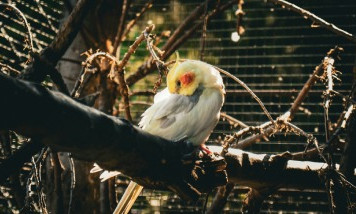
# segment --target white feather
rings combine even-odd
[[[139,125],[142,129],[150,133],[173,141],[180,140],[184,138],[196,145],[200,145],[206,141],[219,120],[220,110],[224,101],[224,92],[223,82],[219,72],[210,65],[199,61],[189,60],[189,63],[194,64],[203,70],[203,75],[202,86],[197,94],[190,96],[186,96],[175,94],[171,94],[167,88],[156,94],[154,98],[154,104],[150,107],[142,114],[142,118]],[[99,176],[104,181],[121,173],[120,172],[114,171],[105,171]],[[94,165],[94,167],[91,171],[91,173],[97,172],[102,170],[98,165]]]
[[[164,90],[159,96],[164,95],[165,99],[156,99],[153,105],[142,115],[142,119],[139,124],[141,128],[150,133],[171,140],[178,140],[186,137],[195,145],[199,145],[205,142],[209,136],[212,130],[217,124],[221,107],[223,102],[223,96],[220,90],[213,89],[204,89],[197,102],[192,109],[188,110],[187,109],[190,104],[189,97],[168,93]],[[175,121],[167,127],[162,127],[162,123],[168,119]]]

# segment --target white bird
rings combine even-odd
[[[139,126],[144,130],[152,134],[165,138],[169,140],[176,141],[184,139],[192,143],[196,146],[200,146],[207,151],[207,149],[203,146],[205,142],[218,122],[220,115],[220,111],[224,101],[224,87],[222,79],[218,71],[212,66],[204,62],[193,60],[186,60],[180,63],[178,59],[175,64],[169,72],[167,76],[167,88],[157,94],[154,98],[154,104],[143,113]],[[124,214],[128,213],[143,187],[131,181],[123,196],[113,214]],[[109,176],[115,175],[118,173],[104,172],[100,178],[107,180]],[[94,168],[93,171],[98,171],[98,168]]]

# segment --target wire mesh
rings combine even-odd
[[[310,21],[297,14],[274,5],[257,0],[245,1],[243,8],[246,14],[243,18],[243,24],[246,30],[237,42],[233,41],[231,36],[236,30],[236,18],[234,14],[237,5],[210,21],[208,25],[205,52],[207,62],[227,70],[245,82],[261,99],[275,119],[289,109],[294,99],[315,68],[321,61],[329,50],[337,44],[346,50],[341,56],[343,60],[336,62],[336,69],[342,72],[341,82],[335,82],[335,89],[344,95],[348,94],[355,76],[355,44],[322,28],[312,28]],[[321,190],[308,190],[282,189],[267,199],[262,206],[261,213],[328,213],[328,201],[325,192]],[[221,110],[249,125],[256,125],[268,120],[257,103],[236,83],[224,77],[224,81],[227,91],[225,104]],[[141,30],[146,24],[153,23],[157,26],[155,32],[159,35],[162,30],[173,30],[201,1],[156,1],[153,8],[143,18],[139,24]],[[350,32],[355,34],[356,5],[354,1],[296,1],[290,1],[308,10]],[[197,213],[202,211],[204,197],[195,204],[186,204],[173,194],[146,190],[134,207],[133,213],[144,213],[152,211],[159,213]],[[315,135],[320,142],[325,142],[322,101],[322,93],[325,88],[323,84],[319,83],[314,86],[302,105],[304,111],[297,112],[293,123],[306,131]],[[268,142],[262,141],[246,149],[258,153],[277,153],[286,151],[295,152],[304,150],[306,143],[305,138],[289,134],[275,134]],[[179,48],[179,53],[182,58],[188,58],[199,59],[201,32],[200,30]],[[247,191],[246,187],[236,187],[229,198],[223,213],[232,213],[241,212],[242,200]],[[215,144],[214,139],[234,131],[228,122],[221,120],[210,137],[209,144]],[[335,98],[330,114],[331,118],[335,121],[343,108],[342,99]],[[140,105],[132,108],[137,120],[146,107]],[[142,80],[139,84],[138,88],[152,87],[149,81]],[[137,97],[144,103],[151,103],[153,98]],[[139,8],[143,6],[144,2],[136,2],[133,8]],[[146,53],[145,47],[141,47],[136,53]],[[211,202],[211,197],[208,202],[208,208]],[[133,9],[131,16],[135,13]],[[149,208],[142,205],[147,204]]]
[[[245,34],[241,35],[238,41],[233,41],[232,36],[236,29],[235,5],[208,23],[205,53],[206,61],[229,71],[248,84],[261,99],[274,118],[288,110],[295,97],[316,66],[320,63],[328,50],[338,44],[346,50],[342,55],[342,60],[336,63],[336,68],[343,72],[340,82],[336,82],[335,89],[342,94],[347,94],[355,77],[355,44],[322,28],[311,28],[311,22],[292,12],[260,0],[248,0],[243,6],[246,14],[243,18],[243,24],[246,30]],[[61,15],[62,1],[36,1],[12,1],[28,18],[33,30],[35,50],[40,51],[50,43],[55,36]],[[174,30],[179,24],[201,1],[163,0],[154,2],[154,6],[142,17],[123,45],[121,53],[125,53],[128,47],[147,24],[156,24],[155,32],[159,35],[163,30]],[[328,213],[328,203],[325,191],[308,190],[282,189],[264,202],[261,213]],[[28,58],[26,49],[24,29],[20,20],[8,11],[0,11],[0,49],[1,61],[8,63],[17,69],[21,69]],[[132,213],[201,213],[205,199],[203,196],[198,202],[184,202],[176,195],[169,192],[150,190],[145,189],[132,209]],[[352,33],[356,33],[356,2],[352,0],[333,1],[329,0],[318,0],[310,1],[294,0],[291,1]],[[227,78],[223,78],[227,90],[226,101],[222,111],[250,125],[257,125],[267,120],[257,104],[241,87]],[[316,136],[320,142],[324,142],[322,96],[322,92],[326,87],[322,84],[316,84],[301,106],[306,110],[297,113],[293,123]],[[277,134],[267,142],[262,141],[246,149],[258,153],[277,153],[287,151],[302,151],[306,143],[302,137],[292,135]],[[199,59],[201,31],[198,31],[178,49],[182,58]],[[242,200],[247,191],[246,187],[236,187],[229,198],[223,213],[235,213],[241,211]],[[143,96],[132,98],[132,111],[137,123],[140,115],[152,101],[152,97]],[[149,54],[142,44],[127,67],[127,72],[133,72]],[[209,144],[213,144],[215,139],[233,131],[227,121],[220,121],[210,138]],[[140,81],[132,90],[143,90],[152,89],[158,74],[153,74]],[[335,98],[330,113],[331,119],[335,120],[342,109],[342,99]],[[147,1],[134,1],[129,11],[129,16],[133,18]],[[122,194],[128,181],[120,178],[116,188]],[[2,187],[1,192],[7,194],[7,187]],[[210,196],[208,207],[212,201]]]

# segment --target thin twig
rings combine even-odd
[[[41,209],[44,214],[48,214],[48,212],[46,206],[45,200],[42,193],[42,188],[40,188],[41,181],[40,178],[39,174],[37,167],[37,162],[39,162],[43,159],[40,156],[36,162],[32,156],[32,158],[33,169],[32,176],[30,176],[35,178],[35,182],[37,187],[37,193],[39,198],[39,202]]]
[[[167,50],[176,42],[183,32],[187,30],[191,24],[199,18],[204,12],[205,7],[206,3],[204,2],[203,2],[192,11],[181,23],[175,30],[168,40],[162,48],[162,50],[166,51]],[[208,4],[209,3],[213,0],[208,0]]]
[[[313,26],[317,25],[335,33],[338,35],[342,36],[351,41],[355,43],[356,43],[356,37],[352,34],[342,29],[341,29],[333,24],[328,22],[312,13],[296,5],[284,0],[267,0],[267,2],[270,2],[281,5],[282,7],[293,11],[298,13],[304,17],[304,18],[309,19],[313,21]]]
[[[119,62],[118,62],[116,58],[110,54],[106,52],[103,52],[99,51],[95,53],[90,55],[85,61],[83,64],[85,66],[89,64],[92,64],[92,61],[97,58],[99,57],[103,57],[107,58],[113,62],[117,64],[121,63]]]
[[[33,40],[32,34],[31,32],[31,28],[25,16],[15,5],[11,4],[4,3],[0,3],[0,6],[2,6],[6,8],[8,8],[8,7],[14,10],[21,18],[24,22],[25,27],[28,33],[27,34],[29,40],[30,52],[32,54],[34,53]]]
[[[272,124],[275,125],[275,122],[270,114],[262,102],[257,96],[245,83],[235,76],[228,72],[222,69],[215,66],[214,66],[219,72],[224,74],[225,75],[229,77],[235,81],[242,86],[245,90],[249,92],[252,97],[256,100]]]
[[[124,33],[123,33],[121,38],[121,42],[126,40],[126,39],[132,28],[142,16],[145,12],[153,6],[153,0],[149,0],[143,7],[139,13],[137,13],[134,19],[127,23]]]
[[[272,122],[267,122],[258,126],[249,126],[242,129],[237,132],[233,133],[233,135],[226,136],[223,142],[223,146],[222,144],[223,149],[220,155],[223,156],[228,153],[228,150],[232,144],[238,142],[238,140],[242,137],[247,134],[252,133],[256,134],[257,133],[264,133],[264,130],[268,127],[272,126],[275,122],[273,120],[273,124]],[[273,127],[273,133],[276,129]]]
[[[190,25],[195,22],[201,15],[203,11],[205,2],[199,6],[180,24],[169,38],[165,44],[162,48],[164,52],[163,57],[162,55],[161,60],[165,60],[181,45],[188,40],[188,38],[203,24],[201,20],[193,26]],[[128,86],[132,85],[141,79],[155,70],[155,66],[152,66],[152,61],[149,59],[132,74],[126,79]],[[231,0],[220,6],[211,13],[210,14],[208,21],[213,17],[218,14],[231,7],[236,0]]]
[[[80,95],[80,88],[83,88],[83,85],[85,80],[88,81],[91,77],[94,72],[95,74],[96,69],[91,69],[90,67],[95,59],[98,58],[103,57],[109,59],[113,64],[117,64],[119,63],[115,57],[110,54],[106,52],[97,51],[96,53],[92,54],[91,55],[91,51],[89,51],[84,54],[87,55],[88,55],[87,59],[82,63],[83,67],[71,93],[71,97],[73,97],[78,98]],[[89,74],[89,76],[86,76],[86,74]]]
[[[85,67],[83,66],[81,71],[73,88],[70,95],[72,96],[70,97],[76,97],[77,92],[80,87],[82,82],[83,82],[84,77],[83,76],[85,73]]]
[[[163,56],[162,55],[162,60],[164,60],[168,58],[174,51],[175,50],[191,36],[204,22],[205,21],[201,20],[193,26],[188,29],[184,34],[174,40],[170,46],[166,46],[167,44],[161,49],[165,51],[165,52]],[[206,20],[207,18],[207,22],[209,22],[211,18],[222,12],[233,5],[236,0],[231,0],[223,4],[218,4],[216,8],[211,12],[207,15]],[[170,38],[170,41],[173,37],[173,34]]]
[[[275,125],[275,121],[274,120],[262,102],[258,97],[245,83],[235,76],[228,72],[218,67],[211,65],[220,72],[229,77],[235,81],[239,84],[255,99],[262,109],[272,124]],[[165,65],[163,66],[167,66],[172,64],[175,63],[175,60],[163,64]],[[183,59],[179,60],[182,61],[186,61]]]
[[[153,41],[152,36],[147,33],[144,33],[145,39],[146,37],[147,47],[153,59],[153,63],[154,61],[159,72],[159,77],[155,84],[154,85],[153,91],[155,94],[162,81],[162,76],[167,74],[168,72],[168,68],[166,67],[165,66],[164,62],[160,60],[160,59],[157,55],[154,49]],[[156,49],[160,49],[158,48],[156,47]]]
[[[112,80],[116,76],[118,72],[121,72],[131,56],[136,50],[140,44],[141,43],[145,40],[145,37],[144,32],[149,33],[154,29],[154,25],[150,25],[149,27],[145,27],[147,28],[142,32],[140,36],[136,38],[135,42],[130,46],[128,50],[125,54],[123,58],[118,64],[114,73],[110,72],[109,76]],[[116,59],[115,60],[116,62]]]
[[[236,126],[241,126],[239,127],[245,128],[249,126],[247,125],[241,121],[231,116],[226,114],[227,113],[221,112],[220,115],[221,118],[224,119],[228,120],[230,124],[232,124],[236,129]],[[267,136],[263,136],[263,138],[265,141],[269,141],[268,137]]]
[[[126,119],[132,122],[132,116],[131,118],[129,99],[128,87],[125,80],[124,73],[124,67],[127,63],[132,54],[134,53],[142,41],[146,39],[146,34],[148,34],[154,29],[154,25],[151,25],[145,29],[142,33],[129,48],[129,49],[125,54],[122,60],[116,65],[118,66],[113,66],[110,72],[109,77],[114,80],[115,80],[117,76],[117,82],[119,85],[119,90],[124,102],[124,104]]]
[[[208,6],[209,0],[206,0],[205,4],[204,13],[204,19],[202,31],[201,37],[200,60],[203,61],[204,57],[205,46],[207,33],[206,34],[207,30],[208,14],[207,15],[208,11]]]
[[[297,97],[294,101],[290,109],[278,118],[281,120],[284,120],[289,121],[293,119],[300,106],[307,95],[311,88],[318,79],[318,76],[323,72],[324,64],[324,58],[321,64],[316,67],[313,73],[304,85],[302,89],[299,93]],[[268,135],[273,132],[273,127],[268,127],[263,133],[251,136],[241,140],[237,146],[237,148],[243,149],[249,146],[258,140],[262,137],[266,135]],[[342,48],[336,47],[332,49],[327,53],[327,56],[337,56],[342,50]]]
[[[112,52],[113,50],[112,55],[114,52],[116,56],[117,50],[119,46],[122,41],[122,37],[124,25],[125,20],[127,13],[128,4],[128,0],[123,0],[122,7],[121,15],[120,17],[119,24],[118,26],[116,35],[115,35],[113,47]]]
[[[320,157],[326,162],[326,159],[322,153],[321,149],[320,149],[318,141],[316,137],[311,134],[306,133],[305,131],[293,124],[287,121],[283,120],[279,120],[278,122],[280,122],[288,127],[290,129],[286,129],[286,133],[287,131],[291,131],[297,135],[301,135],[307,138],[308,145],[307,145],[305,150],[304,153],[308,150],[309,146],[309,145],[313,144],[315,147]]]
[[[225,112],[221,112],[220,115],[221,118],[228,120],[228,121],[241,127],[244,128],[248,127],[248,125],[247,125],[241,121],[236,119],[235,118],[231,116],[226,114]]]

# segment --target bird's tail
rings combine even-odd
[[[130,210],[137,198],[141,192],[143,188],[144,187],[140,185],[132,181],[131,181],[128,186],[118,204],[116,208],[113,213],[114,214],[127,214]]]

